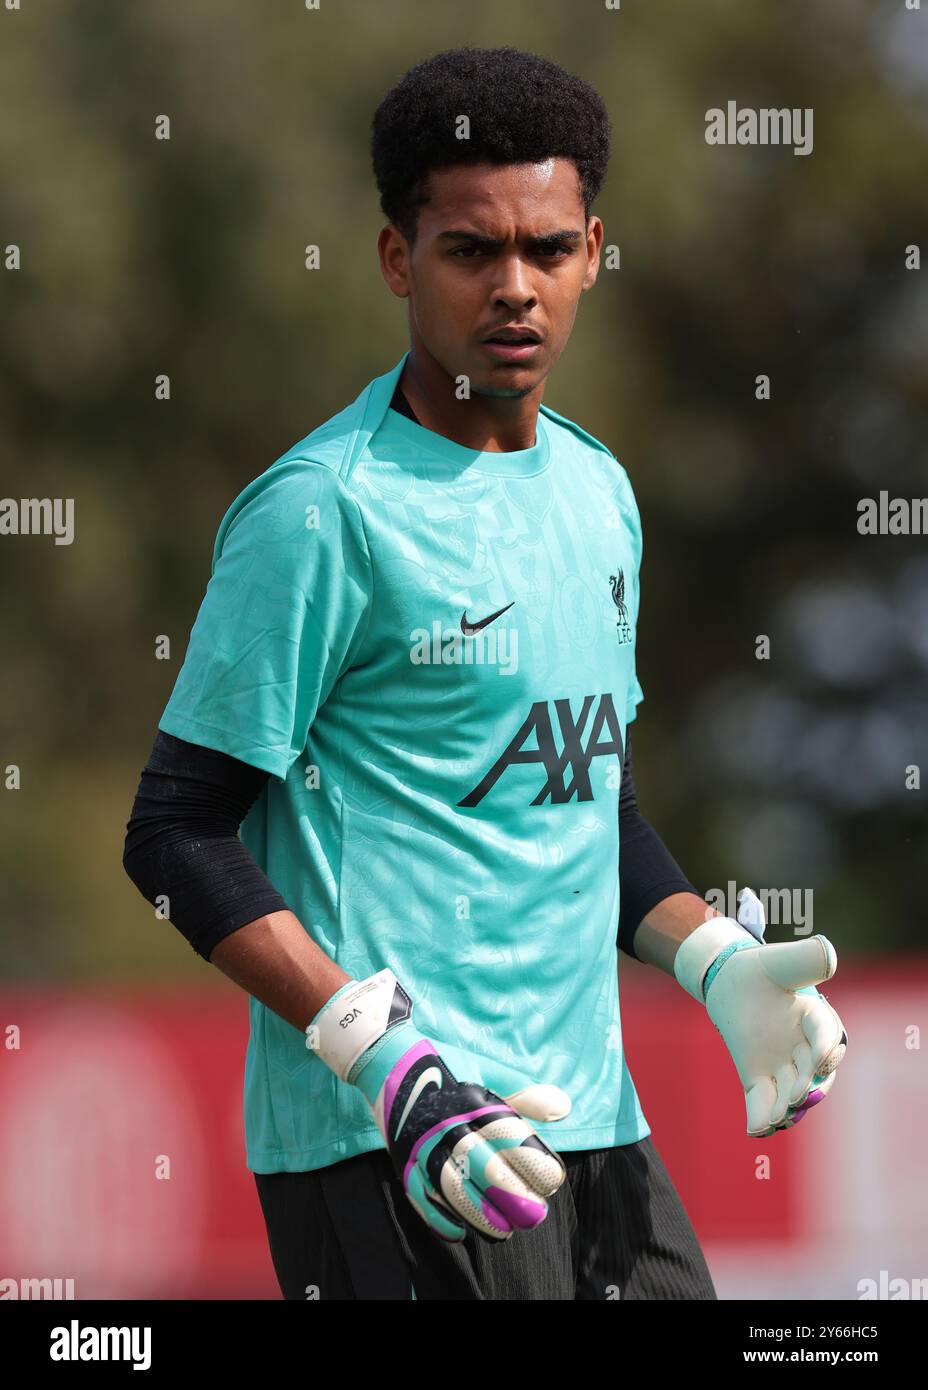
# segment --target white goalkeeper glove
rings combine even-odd
[[[464,1239],[470,1227],[489,1241],[507,1240],[516,1229],[529,1229],[543,1222],[548,1212],[547,1198],[559,1188],[567,1172],[561,1160],[522,1117],[546,1122],[564,1118],[571,1108],[570,1097],[554,1084],[537,1083],[516,1069],[422,1035],[412,1020],[412,1003],[391,970],[385,969],[361,981],[352,980],[335,993],[306,1028],[307,1043],[342,1080],[358,1087],[371,1109],[395,1171],[412,1206],[440,1238],[453,1243]]]
[[[674,962],[674,974],[684,989],[703,1004],[730,1051],[745,1093],[748,1134],[757,1138],[794,1125],[829,1092],[848,1043],[842,1020],[815,986],[832,978],[838,965],[834,946],[819,934],[802,941],[768,944],[763,939],[765,924],[763,906],[750,888],[740,892],[738,918],[713,918],[698,927],[679,945]]]

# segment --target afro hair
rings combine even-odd
[[[383,213],[411,243],[415,240],[418,209],[428,201],[426,188],[428,171],[455,165],[533,163],[560,156],[575,162],[586,217],[605,179],[609,155],[610,125],[603,101],[588,83],[545,58],[510,47],[487,49],[464,47],[441,52],[413,66],[382,100],[372,120],[371,155]],[[456,123],[463,114],[470,119],[470,139],[456,139]]]

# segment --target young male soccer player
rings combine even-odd
[[[835,952],[825,938],[766,946],[756,898],[746,897],[738,921],[712,914],[636,807],[628,730],[642,696],[635,665],[641,543],[638,512],[627,474],[604,444],[541,403],[546,379],[568,342],[581,293],[595,283],[604,228],[589,210],[605,176],[610,131],[603,103],[588,85],[549,61],[510,49],[446,51],[412,68],[374,115],[373,163],[387,222],[377,244],[388,288],[408,302],[410,347],[399,362],[247,486],[221,521],[209,584],[132,811],[123,862],[146,898],[167,894],[171,919],[196,950],[249,992],[251,1030],[245,1070],[245,1139],[285,1297],[479,1299],[715,1298],[692,1227],[653,1144],[622,1052],[615,945],[671,974],[705,1006],[731,1052],[746,1094],[748,1132],[760,1136],[791,1125],[828,1090],[847,1043],[839,1018],[813,987],[834,974]]]

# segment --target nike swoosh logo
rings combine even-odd
[[[469,635],[478,631],[484,628],[494,621],[514,605],[514,601],[482,620],[476,623],[471,623],[467,621],[466,611],[461,615],[460,625],[462,633]]]
[[[422,1091],[430,1084],[434,1084],[440,1089],[442,1085],[442,1074],[439,1068],[435,1066],[426,1069],[417,1080],[404,1108],[395,1132],[394,1141],[398,1140],[401,1131],[408,1117],[410,1112]]]

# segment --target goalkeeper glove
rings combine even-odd
[[[548,1210],[546,1199],[559,1188],[567,1172],[562,1161],[521,1117],[550,1122],[567,1116],[572,1104],[564,1091],[550,1084],[536,1083],[515,1069],[425,1037],[413,1023],[411,1001],[391,970],[385,969],[361,981],[351,980],[333,995],[306,1028],[307,1042],[342,1080],[358,1087],[369,1105],[395,1171],[412,1206],[438,1236],[452,1243],[463,1240],[471,1228],[490,1241],[507,1240],[515,1229],[529,1229],[543,1222]]]
[[[704,1006],[729,1049],[745,1092],[748,1134],[759,1138],[798,1123],[830,1090],[847,1045],[847,1035],[839,1015],[814,986],[833,977],[837,963],[835,947],[822,935],[802,941],[768,944],[763,939],[765,924],[762,904],[749,888],[739,894],[738,918],[713,918],[701,925],[680,943],[673,963],[677,981]]]

